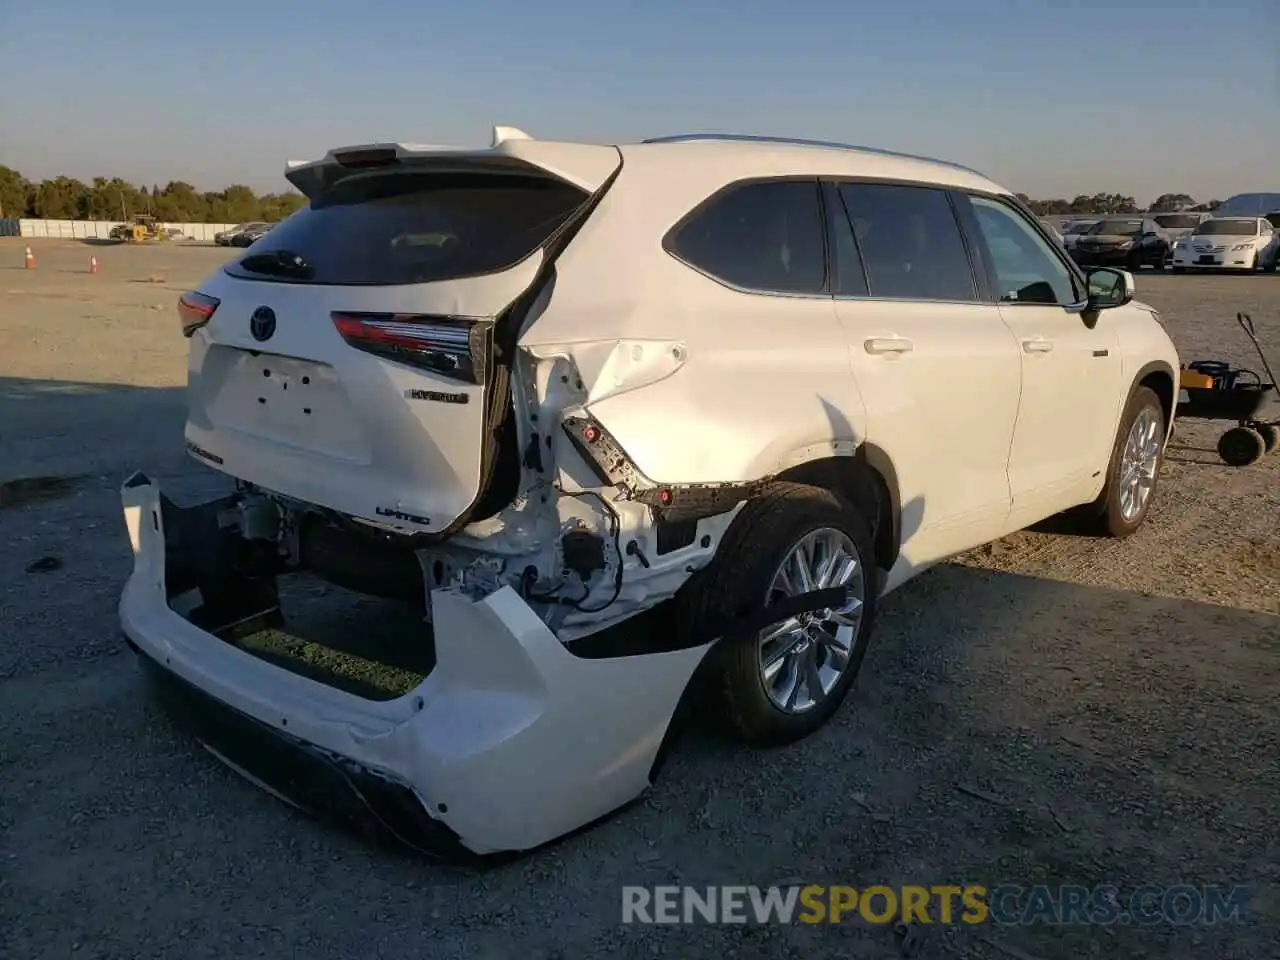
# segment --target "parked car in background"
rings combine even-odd
[[[1120,216],[1101,219],[1079,237],[1071,251],[1073,257],[1081,266],[1119,266],[1134,272],[1145,266],[1163,269],[1172,244],[1163,234],[1158,225],[1152,218]]]
[[[620,145],[540,142],[513,128],[496,128],[491,146],[467,149],[380,143],[341,148],[288,168],[287,179],[313,202],[180,297],[178,315],[190,348],[186,450],[203,465],[241,481],[229,497],[179,506],[139,472],[120,491],[135,563],[118,610],[143,667],[174,692],[212,753],[267,790],[423,850],[482,853],[530,849],[603,816],[643,792],[658,773],[680,705],[701,700],[744,742],[791,743],[823,727],[850,693],[872,636],[878,598],[951,556],[1071,508],[1098,533],[1124,538],[1140,528],[1152,502],[1177,395],[1179,357],[1155,310],[1134,300],[1134,276],[1119,269],[1080,270],[1011,191],[964,166],[869,148],[753,136],[687,135]],[[303,574],[402,603],[414,628],[412,647],[381,646],[391,670],[356,657],[302,658],[272,638],[289,625],[289,577]]]
[[[1178,240],[1174,246],[1171,265],[1174,272],[1180,273],[1190,269],[1205,269],[1255,271],[1259,269],[1276,270],[1280,254],[1280,236],[1271,222],[1265,217],[1214,217],[1195,228],[1189,235]]]
[[[1205,212],[1172,212],[1152,215],[1152,219],[1156,222],[1165,238],[1169,243],[1171,253],[1172,245],[1178,240],[1188,235],[1199,225],[1212,218],[1213,214]]]
[[[246,232],[268,226],[265,221],[251,221],[239,224],[229,230],[215,234],[214,241],[219,246],[242,246],[247,244],[238,244],[234,242],[237,237]]]
[[[1280,210],[1280,193],[1243,193],[1228,198],[1212,211],[1212,218],[1261,217],[1272,211]]]
[[[262,223],[240,232],[231,238],[230,243],[231,247],[248,247],[269,232],[276,224]]]
[[[1061,230],[1064,248],[1069,252],[1073,250],[1080,237],[1097,223],[1096,219],[1065,221]]]

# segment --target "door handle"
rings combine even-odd
[[[868,354],[887,354],[906,353],[913,350],[914,346],[911,340],[898,337],[889,337],[885,338],[870,338],[864,341],[864,348]]]
[[[1046,353],[1053,351],[1054,345],[1052,341],[1038,338],[1022,340],[1022,345],[1025,352],[1030,353]]]

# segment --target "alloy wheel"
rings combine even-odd
[[[824,609],[791,617],[761,631],[757,655],[762,683],[771,702],[784,713],[801,714],[813,709],[830,695],[848,667],[860,626],[867,579],[854,542],[838,529],[826,527],[807,533],[789,550],[775,572],[766,595],[766,604],[819,589],[843,586],[850,590],[850,601],[840,608]]]

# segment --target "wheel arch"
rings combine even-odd
[[[1172,429],[1176,409],[1177,395],[1177,378],[1173,369],[1164,361],[1150,361],[1141,367],[1136,373],[1125,404],[1139,388],[1146,387],[1152,390],[1160,400],[1165,419],[1166,437]]]
[[[862,443],[855,447],[851,444],[835,453],[796,462],[775,475],[772,479],[806,484],[824,489],[845,497],[865,511],[872,526],[876,565],[886,571],[892,568],[900,553],[902,538],[902,514],[898,481],[892,463],[886,452],[872,444]]]

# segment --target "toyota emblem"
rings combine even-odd
[[[265,341],[271,338],[275,331],[276,325],[276,318],[273,310],[266,305],[258,307],[253,313],[250,322],[250,332],[257,341]]]

